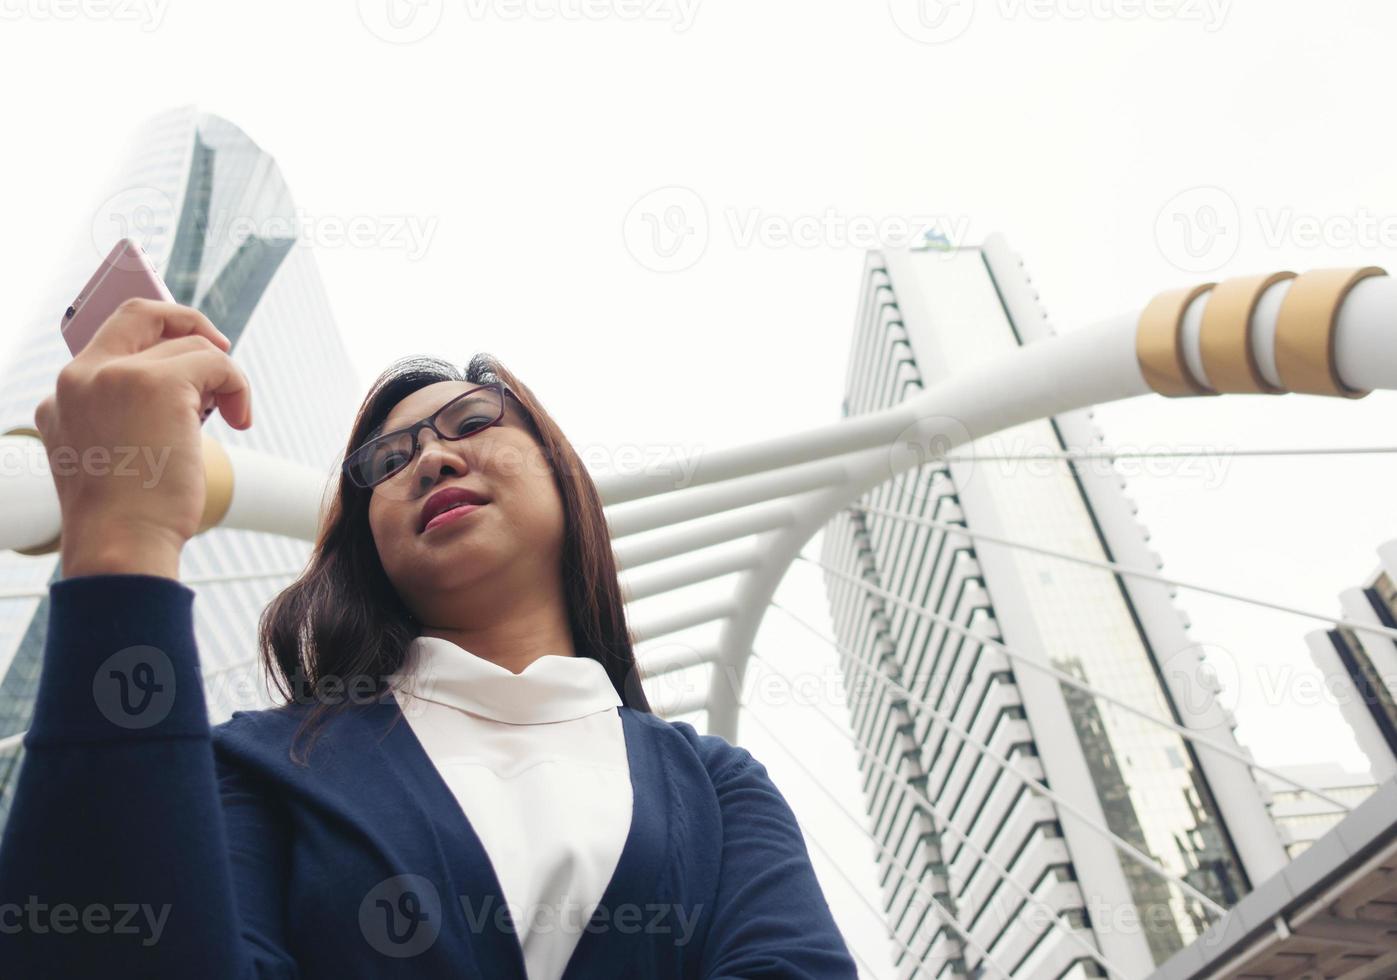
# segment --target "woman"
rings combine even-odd
[[[170,449],[163,473],[132,478],[111,467],[53,467],[62,513],[62,580],[52,586],[44,663],[24,764],[0,853],[0,974],[8,977],[309,978],[383,977],[576,978],[855,977],[855,969],[816,881],[795,817],[761,765],[742,749],[651,714],[639,683],[599,496],[575,453],[524,384],[483,356],[462,377],[436,361],[403,364],[379,378],[357,415],[336,497],[306,571],[263,614],[261,655],[288,703],[209,728],[192,628],[192,592],[176,581],[181,547],[199,528],[204,494],[198,409],[211,396],[234,429],[252,425],[251,392],[224,336],[198,311],[175,304],[141,300],[125,303],[63,372],[35,417],[49,454],[132,445]]]

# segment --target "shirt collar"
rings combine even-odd
[[[403,668],[393,678],[410,695],[493,720],[513,724],[535,724],[567,721],[611,709],[623,704],[602,664],[591,657],[550,654],[538,658],[517,674],[442,638],[423,636],[412,640],[407,649]]]

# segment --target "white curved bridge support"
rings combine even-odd
[[[1236,281],[1158,297],[1140,314],[1129,314],[1024,347],[1002,358],[946,380],[894,408],[762,442],[706,454],[697,461],[687,486],[676,489],[667,473],[599,479],[620,558],[626,558],[627,536],[760,505],[731,536],[758,533],[759,546],[739,585],[737,613],[726,619],[717,670],[707,704],[711,731],[734,739],[741,680],[753,639],[770,600],[794,556],[836,512],[878,484],[966,442],[1018,424],[1093,405],[1155,392],[1171,396],[1256,392],[1254,377],[1269,379],[1275,390],[1358,397],[1373,389],[1397,387],[1397,282],[1374,270],[1321,270],[1304,276],[1280,278],[1246,295]],[[645,560],[672,557],[727,538],[719,525],[699,541],[678,538],[663,553],[651,542]],[[1208,310],[1214,296],[1225,301]]]
[[[759,442],[703,454],[674,468],[692,475],[680,487],[671,472],[607,475],[597,479],[630,598],[639,598],[740,571],[734,596],[659,622],[633,624],[638,639],[652,639],[704,622],[723,621],[721,642],[698,661],[717,665],[707,699],[688,699],[684,708],[707,707],[711,731],[735,740],[741,684],[754,636],[780,580],[803,545],[838,511],[883,481],[925,464],[955,447],[1018,424],[1076,409],[1151,393],[1174,397],[1203,397],[1227,393],[1278,394],[1297,392],[1355,398],[1375,389],[1397,389],[1397,280],[1372,267],[1248,277],[1161,293],[1136,312],[1037,342],[942,381],[895,407]],[[203,525],[256,530],[314,541],[327,475],[271,456],[205,439],[208,496]],[[56,497],[44,454],[32,429],[0,435],[0,546],[33,555],[56,549],[60,531]],[[746,537],[747,547],[659,574],[644,571],[652,563]],[[651,675],[691,665],[692,657],[647,666]]]

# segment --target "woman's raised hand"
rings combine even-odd
[[[62,563],[65,576],[110,573],[142,573],[176,578],[182,545],[198,530],[205,495],[200,413],[211,395],[228,424],[241,430],[251,426],[251,394],[247,378],[229,355],[231,343],[201,311],[171,302],[131,298],[120,305],[73,360],[59,372],[55,391],[38,405],[35,416],[58,491],[62,520]]]

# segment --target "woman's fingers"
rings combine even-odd
[[[41,439],[47,440],[47,433],[52,429],[53,421],[56,411],[56,400],[54,394],[49,394],[42,399],[36,407],[34,416],[35,428],[39,431]]]
[[[251,425],[252,417],[251,391],[249,381],[240,367],[223,351],[205,347],[162,359],[161,369],[176,372],[187,379],[199,390],[201,399],[212,394],[224,419],[234,428],[245,429]]]
[[[142,359],[155,360],[170,359],[184,354],[208,351],[223,353],[223,349],[203,335],[197,334],[190,334],[172,339],[162,340],[138,354]]]
[[[194,335],[204,338],[224,352],[231,350],[231,342],[204,314],[195,309],[171,302],[135,298],[124,301],[99,328],[83,352],[91,351],[109,357],[141,352],[161,341]]]
[[[138,571],[175,577],[180,549],[199,530],[204,501],[204,480],[198,415],[206,401],[213,400],[231,426],[244,430],[252,423],[249,381],[229,355],[230,343],[201,312],[173,303],[135,299],[122,304],[103,323],[90,343],[58,372],[54,395],[40,403],[35,419],[48,451],[63,520],[63,565],[66,572]],[[113,452],[116,446],[165,450],[158,479],[133,481],[103,468],[53,466],[57,453]]]

